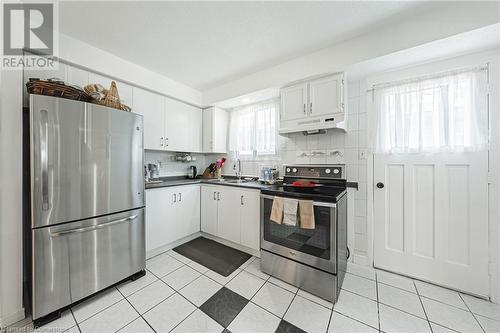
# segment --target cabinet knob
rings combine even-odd
[[[244,205],[243,198],[245,196],[241,195],[240,201],[241,205]]]
[[[377,188],[381,189],[384,188],[384,184],[381,182],[379,182],[376,184]]]

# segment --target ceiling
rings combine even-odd
[[[201,91],[318,50],[340,41],[345,40],[398,20],[419,10],[427,10],[436,4],[407,1],[325,2],[176,2],[146,1],[126,2],[117,1],[103,2],[89,2],[70,1],[59,3],[60,25],[61,32]]]

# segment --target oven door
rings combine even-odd
[[[337,255],[336,250],[336,204],[323,202],[314,202],[314,207],[315,229],[303,229],[298,226],[290,226],[273,222],[270,219],[274,196],[261,194],[261,247],[265,250],[291,259],[310,266],[335,274],[337,273],[336,266]]]

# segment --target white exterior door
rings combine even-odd
[[[424,280],[437,284],[482,296],[489,296],[488,255],[488,193],[487,176],[488,152],[470,153],[410,154],[382,155],[378,154],[374,156],[374,265],[379,268]]]

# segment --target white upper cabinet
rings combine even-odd
[[[132,111],[143,116],[144,128],[144,149],[159,150],[165,150],[165,124],[164,97],[139,88],[133,88],[133,106]]]
[[[133,88],[133,112],[143,115],[144,119],[144,145],[145,149],[156,150],[163,150],[189,152],[201,152],[202,144],[202,110],[199,108],[138,88]]]
[[[228,112],[222,109],[216,107],[213,107],[203,110],[203,153],[227,153],[227,143],[228,121]]]
[[[307,84],[301,84],[281,89],[281,120],[290,120],[299,119],[305,117],[307,112]]]
[[[339,73],[308,80],[300,83],[285,87],[280,90],[281,103],[280,116],[280,133],[287,133],[304,131],[325,129],[339,127],[343,128],[345,123],[344,104],[343,73]]]
[[[341,113],[343,113],[341,92],[342,90],[342,75],[335,75],[319,79],[309,82],[309,116],[316,116]]]
[[[202,146],[202,109],[168,98],[165,98],[166,130],[165,136],[166,140],[165,144],[167,150],[189,152],[201,152]]]

